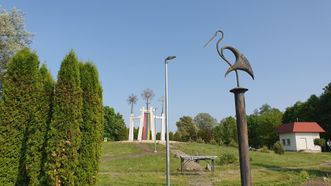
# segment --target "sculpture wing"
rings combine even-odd
[[[221,52],[223,56],[223,60],[224,58],[223,51],[226,50],[226,49],[231,51],[235,56],[236,60],[234,64],[230,66],[225,74],[225,76],[231,72],[233,71],[240,70],[244,71],[249,74],[252,78],[253,80],[254,78],[254,73],[250,64],[247,58],[242,54],[236,48],[229,46],[224,46],[223,48],[222,46]]]

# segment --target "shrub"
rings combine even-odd
[[[196,142],[199,143],[205,143],[205,141],[200,137],[199,137]]]
[[[225,154],[221,154],[219,158],[219,163],[220,165],[224,165],[236,163],[238,162],[238,160],[237,156],[231,153],[223,153]]]
[[[213,145],[217,145],[218,143],[217,144],[216,140],[212,139],[212,141],[211,139],[209,143]]]
[[[259,151],[265,153],[269,153],[270,152],[267,146],[263,146]]]
[[[284,149],[282,144],[278,141],[279,142],[277,142],[273,145],[273,149],[275,153],[280,155],[283,154],[284,154]]]
[[[309,173],[307,171],[303,170],[301,171],[300,171],[299,175],[302,180],[304,181],[309,179]]]
[[[316,138],[315,140],[314,138],[314,145],[321,146],[319,147],[324,147],[325,145],[325,139]]]

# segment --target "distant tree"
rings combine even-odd
[[[181,140],[179,141],[186,141],[193,140],[195,141],[197,137],[197,127],[194,125],[193,120],[190,116],[184,116],[180,118],[179,121],[176,122],[177,130],[181,135]]]
[[[331,133],[331,92],[331,83],[330,83],[323,89],[324,91],[320,97],[320,101],[319,105],[318,116],[319,120],[317,120],[321,126],[326,132],[321,134],[322,139],[323,138],[330,139]]]
[[[174,135],[174,141],[182,141],[182,137],[180,132],[178,131],[176,131]]]
[[[148,88],[146,89],[145,89],[141,95],[144,100],[146,100],[146,107],[148,110],[149,106],[148,108],[150,100],[152,100],[154,96],[154,92],[150,89]]]
[[[272,147],[274,143],[278,140],[277,128],[282,124],[282,120],[283,114],[279,109],[270,107],[267,109],[262,109],[266,107],[261,107],[258,118],[258,123],[257,132],[260,137],[260,146],[267,145],[265,146]]]
[[[258,112],[254,112],[254,113],[248,116],[247,116],[248,134],[249,142],[249,146],[256,148],[258,148],[262,147],[261,144],[260,134],[258,132],[259,123],[258,118],[259,118],[259,114]]]
[[[233,143],[238,143],[237,130],[236,122],[235,118],[231,117],[224,118],[220,123],[220,135],[222,142],[226,145],[230,145],[231,141]]]
[[[198,137],[200,137],[207,143],[209,143],[210,140],[213,139],[212,128],[216,125],[217,121],[211,115],[207,113],[198,113],[194,118],[194,122],[198,128],[199,129],[198,133]]]
[[[5,72],[7,63],[8,63],[10,58],[17,52],[29,46],[31,40],[32,34],[26,31],[25,28],[23,16],[23,12],[20,11],[15,8],[10,12],[8,12],[0,7],[0,64],[0,98],[2,93],[2,83],[3,73]]]
[[[5,74],[4,79],[3,100],[0,112],[0,176],[2,185],[39,185],[39,178],[41,171],[42,150],[44,139],[44,135],[46,127],[43,117],[43,104],[42,85],[39,70],[39,61],[37,55],[28,49],[25,49],[18,52],[11,60],[8,64],[8,68]]]
[[[174,140],[174,133],[173,132],[169,132],[169,140],[172,140],[170,141]]]
[[[74,52],[72,51],[63,59],[58,75],[58,79],[55,88],[55,92],[53,106],[53,111],[50,129],[48,133],[48,142],[47,146],[48,160],[45,167],[47,175],[46,178],[46,183],[49,185],[75,185],[79,183],[76,176],[78,167],[78,161],[79,157],[78,153],[81,143],[81,137],[80,126],[82,122],[82,91],[80,87],[80,73],[78,60]]]
[[[113,141],[117,141],[126,140],[128,139],[128,135],[127,128],[126,128],[124,120],[121,114],[117,113],[116,113],[114,109],[108,106],[105,106],[104,109],[104,136],[108,138]]]
[[[127,101],[131,106],[131,115],[133,112],[133,105],[135,105],[138,100],[137,96],[133,94],[132,94],[128,97]]]
[[[103,133],[104,128],[103,117],[102,90],[98,75],[97,69],[95,65],[89,62],[90,63],[80,63],[80,75],[81,87],[83,92],[83,96],[82,115],[83,121],[80,127],[81,135],[81,145],[79,151],[79,168],[77,172],[78,181],[78,185],[94,185],[96,181],[96,178],[98,170],[99,160],[101,152]]]
[[[161,134],[162,133],[158,132],[156,134],[156,139],[159,140],[160,140],[161,136]]]

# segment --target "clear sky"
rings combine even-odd
[[[126,100],[131,93],[138,95],[139,100],[135,108],[136,115],[140,107],[145,105],[140,95],[144,89],[149,88],[156,93],[151,105],[161,110],[161,105],[158,99],[164,94],[164,59],[170,55],[177,55],[176,59],[169,64],[169,124],[172,131],[176,130],[175,122],[183,115],[195,116],[198,112],[207,112],[218,120],[235,114],[233,95],[228,91],[235,86],[234,73],[224,79],[224,73],[228,67],[217,55],[214,41],[208,48],[202,48],[218,28],[225,32],[224,44],[236,47],[249,59],[256,77],[254,81],[246,74],[240,73],[242,86],[250,89],[246,94],[246,107],[248,115],[265,103],[282,110],[298,101],[304,101],[312,94],[320,95],[324,86],[331,82],[330,74],[331,64],[331,1],[323,0],[318,1],[298,0],[289,1],[285,0],[273,1],[185,0],[154,0],[83,1],[65,0],[49,1],[39,0],[29,1],[1,0],[1,6],[8,10],[15,6],[24,12],[27,30],[35,34],[31,46],[38,54],[41,62],[46,63],[55,78],[63,58],[73,48],[79,59],[84,61],[91,60],[98,67],[104,93],[104,104],[115,108],[128,121],[130,107]]]

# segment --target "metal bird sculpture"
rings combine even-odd
[[[217,30],[210,40],[206,43],[204,47],[208,46],[211,41],[216,37],[218,33],[221,33],[221,38],[217,41],[216,46],[217,51],[220,57],[230,66],[226,72],[225,75],[226,77],[230,72],[235,71],[236,75],[237,85],[237,87],[240,87],[239,82],[239,77],[238,70],[241,70],[246,72],[247,73],[254,79],[254,74],[250,64],[248,60],[243,54],[239,52],[239,50],[231,46],[224,46],[220,49],[219,47],[224,36],[224,32],[221,30]],[[228,61],[224,55],[224,50],[229,50],[234,54],[235,58],[235,62],[236,63],[232,64]]]

